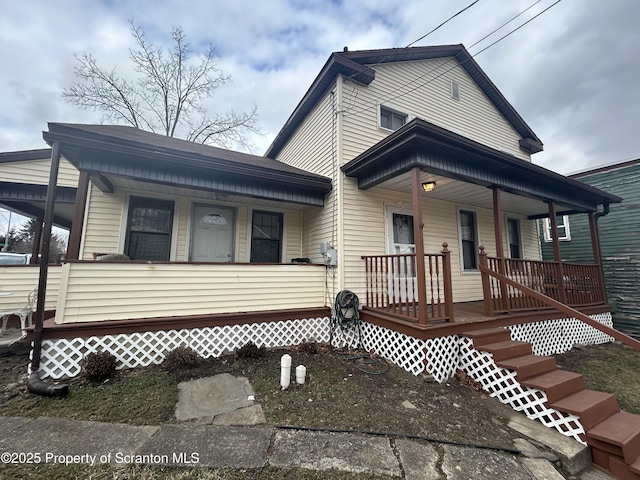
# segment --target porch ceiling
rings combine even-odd
[[[504,192],[502,206],[504,210],[533,217],[545,216],[548,212],[547,202],[556,202],[558,213],[572,213],[596,211],[599,205],[622,202],[621,198],[484,145],[420,119],[415,119],[341,167],[346,175],[357,179],[359,188],[363,190],[377,186],[411,193],[411,183],[408,173],[415,167],[419,167],[424,181],[441,180],[435,190],[428,194],[435,198],[472,205],[486,206],[492,209],[491,195],[487,188],[497,187]]]
[[[436,188],[430,192],[421,193],[425,199],[436,199],[450,202],[461,205],[493,209],[493,197],[491,188],[421,171],[421,182],[436,182]],[[502,191],[501,204],[503,212],[529,217],[535,217],[548,214],[548,205],[539,200]],[[381,183],[378,187],[411,195],[412,190],[412,181],[410,171]],[[424,213],[428,215],[428,207]],[[563,214],[560,210],[557,214]]]
[[[47,185],[41,185],[23,184],[4,182],[0,182],[0,205],[1,207],[28,217],[39,218],[43,218],[46,203]],[[53,223],[57,226],[68,229],[71,227],[74,209],[74,205],[76,193],[76,188],[68,187],[56,187],[56,201],[54,211]]]

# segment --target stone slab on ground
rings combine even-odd
[[[13,435],[0,441],[0,451],[7,452],[39,452],[43,454],[47,452],[58,455],[111,455],[112,460],[116,458],[116,454],[131,455],[135,453],[160,429],[156,426],[134,426],[123,424],[82,421],[42,417],[26,423],[19,428],[20,435]]]
[[[445,445],[442,469],[447,479],[481,479],[504,480],[532,480],[531,475],[520,463],[514,454],[507,453],[493,450]]]
[[[247,428],[227,426],[191,425],[163,425],[157,434],[141,449],[140,454],[164,456],[169,459],[168,464],[183,465],[190,463],[181,460],[188,460],[196,458],[198,466],[213,466],[239,468],[259,468],[265,464],[271,437],[271,430],[260,428]]]
[[[284,430],[276,433],[272,454],[269,460],[270,465],[278,467],[296,467],[315,470],[329,470],[333,469],[357,473],[366,473],[376,475],[402,476],[401,470],[388,439],[379,437],[364,436],[342,433]]]
[[[176,419],[182,421],[198,421],[202,423],[211,423],[215,416],[254,405],[254,401],[248,399],[255,394],[247,378],[241,377],[235,377],[227,373],[211,376],[177,384],[179,391],[175,414]]]
[[[511,428],[551,450],[559,457],[563,466],[569,473],[574,474],[591,465],[591,455],[589,447],[577,441],[572,438],[561,434],[555,430],[545,426],[540,423],[530,419],[521,414],[515,414],[509,420],[507,425]]]
[[[0,441],[8,437],[11,437],[11,432],[20,428],[27,423],[28,423],[34,420],[30,418],[20,417],[8,417],[0,416]]]
[[[213,419],[213,425],[230,425],[228,426],[237,425],[235,426],[244,425],[257,425],[266,423],[266,419],[263,412],[261,405],[257,404],[252,406],[238,409],[231,412],[224,413],[217,416]]]
[[[406,480],[443,480],[444,476],[438,471],[437,466],[439,454],[434,445],[421,443],[403,439],[397,439],[395,443],[396,449],[402,465]]]

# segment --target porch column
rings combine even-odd
[[[29,264],[36,264],[38,261],[38,255],[40,251],[40,246],[42,238],[43,218],[40,217],[36,218],[32,249],[32,256],[30,260]]]
[[[494,230],[496,246],[496,256],[498,259],[498,269],[500,274],[506,276],[503,242],[503,218],[501,206],[500,195],[501,191],[496,185],[492,187],[493,193]],[[508,312],[510,311],[510,305],[507,286],[504,282],[500,282],[500,292],[504,309]]]
[[[423,231],[424,225],[422,220],[421,203],[421,191],[420,168],[417,166],[412,168],[412,193],[413,213],[414,239],[416,254],[416,272],[418,295],[418,320],[420,324],[427,324],[427,306],[426,287]]]
[[[69,236],[69,241],[66,255],[66,259],[71,260],[79,260],[81,238],[84,227],[83,222],[89,186],[89,173],[86,171],[81,171],[79,177],[74,207],[74,210],[71,229]]]
[[[604,276],[604,270],[602,260],[596,216],[595,212],[588,212],[589,220],[594,263],[599,267],[599,273],[600,291],[604,302],[608,302]]]
[[[561,257],[560,243],[558,235],[558,229],[555,205],[554,201],[548,201],[552,237],[552,241],[554,254],[554,259],[557,264],[557,268],[556,283],[558,291],[558,299],[561,303],[566,304],[566,294],[564,284],[564,280],[563,267]]]
[[[34,337],[32,358],[31,365],[31,373],[39,371],[41,353],[45,307],[45,303],[47,280],[53,217],[54,217],[55,194],[57,183],[60,160],[60,144],[57,140],[52,147],[50,173],[47,194],[44,218],[44,228],[42,234],[42,243],[38,285],[37,304],[34,323]]]

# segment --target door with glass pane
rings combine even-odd
[[[235,211],[231,208],[200,205],[195,205],[193,209],[192,235],[190,260],[194,262],[232,262],[234,258],[233,248],[235,217]]]
[[[395,255],[388,264],[388,280],[390,284],[389,291],[393,293],[393,301],[407,302],[417,299],[417,288],[415,258],[415,247],[413,221],[413,215],[404,210],[389,209],[387,213],[389,238],[389,253]]]

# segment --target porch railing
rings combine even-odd
[[[363,256],[365,262],[366,286],[366,306],[374,309],[386,311],[407,320],[424,324],[429,322],[448,321],[453,321],[453,307],[451,277],[450,254],[445,243],[443,250],[440,254],[424,254],[425,265],[424,272],[417,272],[416,254],[402,254]],[[424,276],[426,288],[426,305],[419,304],[418,279],[419,274]]]
[[[581,307],[606,303],[606,294],[601,281],[600,268],[597,264],[578,264],[550,261],[541,261],[488,257],[481,247],[480,258],[481,265],[539,293],[570,306]],[[508,313],[548,308],[548,304],[540,299],[530,295],[515,287],[500,281],[495,277],[483,273],[482,279],[486,314],[491,316],[497,313]]]

